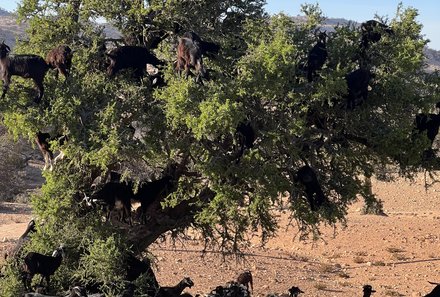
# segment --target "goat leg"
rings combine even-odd
[[[46,279],[47,289],[49,288],[50,284],[50,275],[48,275],[44,278]]]
[[[1,97],[2,100],[5,96],[9,88],[10,83],[11,81],[9,76],[8,76],[3,79],[3,91]]]
[[[57,155],[53,161],[53,164],[56,164],[58,160],[63,160],[65,155],[63,151],[59,151],[61,152]]]
[[[34,79],[34,82],[38,90],[38,95],[34,100],[34,101],[36,104],[40,103],[41,100],[44,94],[44,88],[43,81],[39,79]]]

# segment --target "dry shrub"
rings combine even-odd
[[[357,256],[353,259],[354,263],[361,264],[366,262],[364,258],[362,257]]]
[[[386,266],[386,264],[382,261],[374,261],[373,263],[372,261],[372,266]]]
[[[327,288],[327,286],[325,284],[321,283],[316,283],[314,286],[315,289],[320,290],[326,290]]]
[[[400,253],[405,251],[399,248],[392,247],[388,247],[386,250],[390,253]]]

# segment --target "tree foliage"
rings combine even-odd
[[[429,145],[426,136],[413,134],[414,115],[421,111],[428,112],[440,99],[438,74],[425,74],[423,49],[427,41],[422,37],[416,9],[399,7],[390,24],[394,32],[369,48],[368,55],[374,77],[367,100],[353,110],[343,108],[347,91],[345,75],[358,68],[360,31],[354,24],[338,25],[330,36],[327,46],[329,58],[315,81],[309,83],[303,71],[308,52],[316,42],[316,31],[324,19],[318,6],[303,5],[307,19],[300,22],[282,14],[269,17],[263,11],[264,0],[161,1],[22,0],[18,12],[21,19],[29,22],[29,39],[20,43],[15,52],[45,55],[49,49],[59,44],[67,44],[75,50],[72,75],[65,82],[57,81],[51,72],[46,76],[44,101],[38,106],[30,104],[32,90],[30,82],[16,78],[2,106],[3,121],[13,135],[27,137],[31,142],[36,132],[49,127],[70,137],[64,149],[67,156],[52,172],[45,172],[46,181],[42,194],[33,198],[32,205],[39,222],[44,222],[26,249],[48,253],[62,241],[70,247],[62,268],[55,278],[58,289],[68,287],[70,277],[85,280],[93,278],[106,284],[121,280],[123,273],[117,269],[123,253],[128,250],[139,253],[168,231],[176,234],[191,226],[202,233],[207,246],[216,246],[225,251],[240,251],[251,230],[260,231],[263,241],[275,234],[278,227],[275,211],[286,206],[302,234],[318,235],[320,224],[344,223],[347,207],[361,194],[369,193],[364,177],[370,177],[388,165],[398,166],[402,175],[410,176],[426,164],[421,153]],[[175,190],[156,201],[158,206],[149,225],[115,226],[102,222],[98,213],[84,210],[80,203],[82,193],[90,193],[93,179],[115,168],[136,185],[159,178],[173,168],[178,184]],[[169,65],[161,69],[167,84],[164,88],[153,88],[149,79],[144,78],[142,83],[132,78],[130,71],[123,71],[114,79],[106,78],[102,51],[106,38],[102,25],[98,21],[103,19],[116,27],[124,37],[117,44],[151,45],[155,37],[161,40],[154,52]],[[173,67],[177,37],[190,29],[222,46],[217,58],[203,60],[213,75],[203,85],[175,73]],[[295,182],[295,173],[307,163],[315,170],[328,202],[316,211],[311,210],[301,184]],[[254,145],[239,156],[240,144],[237,128],[242,123],[250,123],[256,134]],[[12,296],[18,290],[19,282],[1,286],[2,296]],[[365,195],[370,206],[376,203],[373,196]],[[136,138],[130,132],[130,125],[136,125]]]

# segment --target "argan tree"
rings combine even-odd
[[[424,153],[430,146],[425,133],[414,133],[414,118],[417,113],[430,111],[440,99],[438,75],[425,73],[423,50],[428,41],[422,37],[416,9],[398,7],[395,17],[388,21],[393,33],[387,34],[364,50],[360,49],[361,31],[355,24],[338,25],[330,34],[327,43],[328,58],[312,82],[307,82],[307,54],[317,41],[317,33],[324,19],[317,6],[303,6],[306,20],[296,20],[281,14],[270,17],[265,14],[262,0],[196,1],[192,0],[164,1],[23,0],[18,8],[19,20],[29,22],[28,39],[19,43],[14,52],[45,55],[55,45],[66,44],[75,50],[71,77],[63,82],[49,72],[45,79],[46,92],[40,105],[31,105],[33,90],[30,83],[14,78],[13,86],[2,104],[3,122],[12,134],[26,137],[32,142],[36,131],[50,129],[68,135],[68,143],[63,146],[66,156],[51,172],[43,172],[46,179],[41,195],[33,196],[32,207],[39,224],[38,231],[24,249],[48,253],[62,241],[67,247],[67,256],[54,278],[53,290],[63,290],[74,280],[85,283],[96,282],[110,295],[113,289],[108,284],[124,280],[124,263],[129,250],[136,255],[145,252],[150,244],[165,234],[176,236],[190,228],[202,233],[206,246],[228,251],[241,251],[250,231],[260,231],[263,242],[274,234],[279,226],[275,214],[278,208],[288,208],[294,223],[303,235],[318,236],[320,224],[344,223],[347,207],[362,194],[370,206],[379,203],[369,192],[365,177],[371,177],[389,166],[399,169],[400,175],[411,176],[423,167],[433,168],[437,163],[435,156],[428,159]],[[110,171],[116,171],[137,190],[149,181],[171,176],[173,185],[152,198],[145,221],[133,225],[103,222],[100,213],[86,208],[81,201],[84,194],[90,195],[97,180],[105,181]],[[128,44],[147,47],[168,65],[158,70],[165,79],[166,86],[156,87],[148,75],[141,80],[133,78],[131,70],[122,71],[113,79],[105,75],[105,49]],[[194,31],[206,40],[218,43],[222,48],[215,58],[203,58],[210,75],[201,83],[177,74],[173,65],[178,37],[187,31]],[[366,64],[372,76],[367,99],[348,109],[346,75]],[[318,208],[312,206],[297,172],[307,164],[315,174],[326,200]],[[0,285],[1,296],[15,296],[22,291],[17,268],[11,263]],[[103,21],[115,26],[122,35],[118,37],[104,35]]]

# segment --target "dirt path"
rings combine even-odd
[[[269,241],[265,247],[260,247],[257,239],[249,248],[248,255],[244,261],[238,262],[234,260],[223,261],[220,255],[216,253],[201,254],[202,247],[199,242],[189,240],[174,246],[168,242],[155,244],[151,250],[157,258],[157,278],[162,285],[173,285],[185,276],[189,276],[194,280],[195,286],[188,293],[206,293],[217,286],[234,279],[241,270],[250,269],[254,277],[254,296],[264,296],[269,293],[282,293],[295,284],[307,293],[302,296],[362,296],[362,285],[370,284],[378,291],[374,296],[424,296],[434,287],[426,281],[440,281],[440,192],[440,185],[433,186],[425,193],[422,175],[413,183],[403,180],[398,180],[392,183],[374,182],[374,191],[383,202],[387,216],[361,215],[360,210],[363,204],[359,202],[349,207],[348,224],[346,228],[339,227],[336,231],[331,228],[323,228],[323,240],[298,242],[295,229],[281,230],[276,238]],[[0,252],[10,245],[22,234],[31,215],[29,209],[20,205],[0,205]],[[287,223],[287,215],[280,215],[281,223]]]

